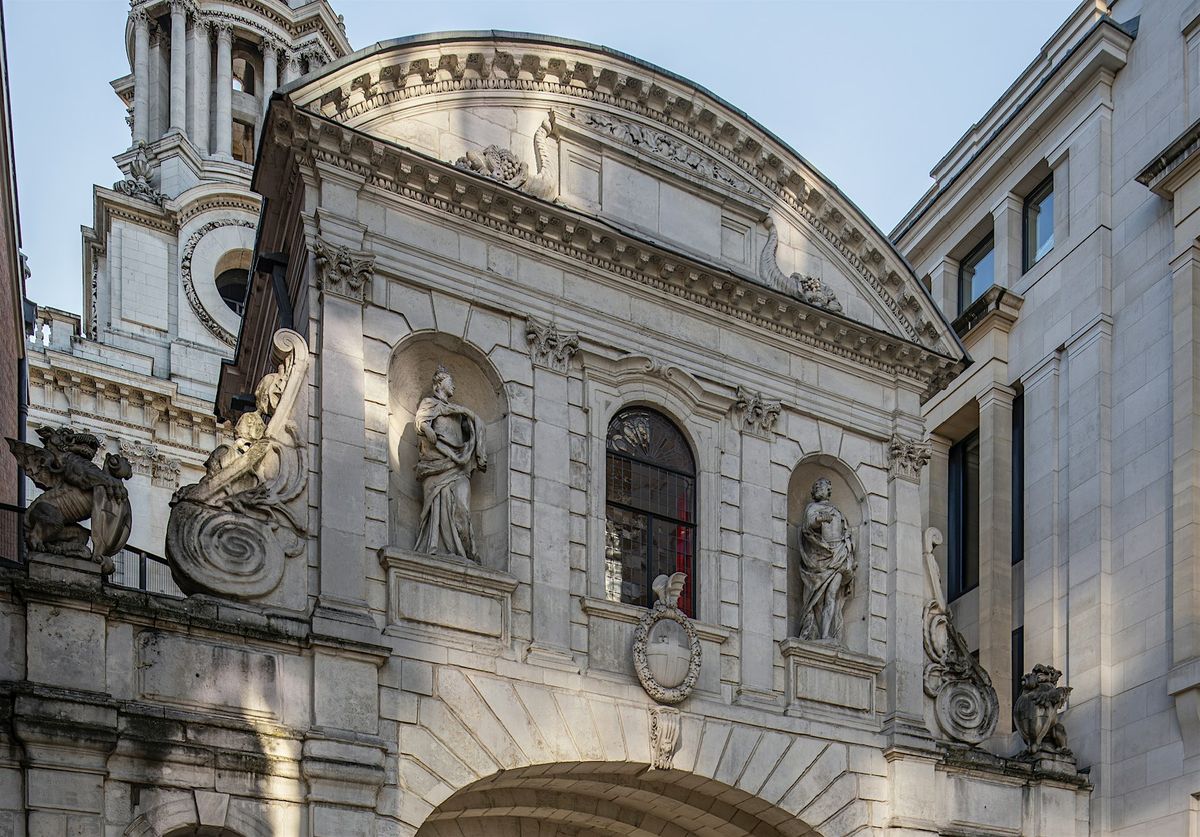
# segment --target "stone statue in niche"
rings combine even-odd
[[[28,548],[33,551],[92,560],[100,565],[102,574],[109,575],[116,569],[112,557],[123,549],[131,531],[132,511],[124,481],[132,477],[132,465],[122,454],[106,453],[103,469],[92,462],[102,445],[96,435],[67,428],[41,427],[36,431],[44,446],[39,447],[11,438],[6,439],[10,449],[27,476],[44,492],[30,504],[25,513],[25,537]],[[79,524],[91,518],[91,532]]]
[[[847,519],[831,502],[832,485],[829,479],[821,477],[811,487],[811,501],[806,505],[799,532],[800,576],[802,591],[800,638],[808,640],[841,640],[843,633],[843,612],[846,601],[852,593],[853,579],[856,566],[853,539]]]
[[[451,401],[454,394],[454,379],[443,366],[439,366],[432,379],[432,393],[421,400],[414,418],[420,447],[416,475],[423,488],[423,502],[415,550],[431,554],[447,554],[479,562],[470,519],[470,479],[475,470],[487,470],[484,422],[469,408]]]

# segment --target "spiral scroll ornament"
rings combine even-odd
[[[932,550],[943,541],[940,531],[931,527],[925,531],[925,562],[934,597],[925,607],[923,613],[923,644],[928,661],[924,670],[923,684],[926,695],[934,699],[934,713],[938,726],[951,739],[975,746],[991,737],[997,724],[999,710],[998,697],[988,674],[971,654],[964,639],[954,625],[953,616],[942,595],[940,575]]]
[[[256,410],[242,414],[236,425],[234,444],[218,446],[205,463],[206,473],[199,483],[182,487],[173,496],[166,541],[168,559],[175,582],[186,594],[205,593],[239,599],[254,599],[269,594],[281,583],[287,560],[303,551],[305,530],[289,507],[304,491],[307,481],[305,448],[292,418],[306,376],[309,349],[300,334],[281,329],[273,339],[278,369],[262,378],[255,391]]]

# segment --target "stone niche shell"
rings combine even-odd
[[[507,398],[502,380],[488,360],[479,350],[457,337],[440,332],[418,332],[402,340],[393,351],[389,369],[389,534],[391,545],[412,550],[419,528],[423,492],[414,472],[419,450],[414,418],[420,400],[431,392],[431,379],[439,364],[446,367],[455,381],[454,401],[472,409],[485,421],[488,469],[474,472],[471,482],[471,511],[478,552],[484,566],[506,572],[508,561],[509,431]]]

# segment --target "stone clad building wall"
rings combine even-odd
[[[91,561],[43,553],[2,579],[0,632],[11,644],[0,678],[12,722],[0,732],[0,822],[24,837],[59,835],[447,835],[1088,833],[1088,784],[1064,755],[1019,759],[981,749],[997,723],[996,695],[946,615],[933,551],[941,536],[924,529],[919,482],[926,459],[922,406],[967,364],[963,347],[903,259],[837,189],[766,130],[686,79],[599,47],[537,36],[484,32],[421,37],[379,44],[284,86],[268,107],[253,188],[263,196],[256,251],[264,260],[215,398],[231,440],[212,449],[200,479],[173,494],[165,550],[183,599],[125,590],[103,582]],[[672,514],[671,574],[631,585],[609,472],[623,444],[645,447],[626,459],[658,467],[647,429],[613,440],[626,409],[652,410],[679,440],[671,472],[694,486]],[[845,561],[820,615],[805,603],[805,579],[822,548]],[[435,511],[441,535],[471,537],[473,556],[423,547]],[[455,420],[431,439],[425,422],[440,409]],[[437,495],[434,467],[465,475]]]

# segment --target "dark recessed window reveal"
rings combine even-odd
[[[979,472],[980,452],[978,432],[974,432],[951,448],[949,459],[949,501],[948,597],[952,600],[975,588],[979,582]]]
[[[958,277],[958,313],[960,314],[995,283],[994,258],[994,237],[990,234],[960,262]]]
[[[696,476],[694,456],[681,431],[666,417],[648,408],[634,407],[621,410],[609,424],[606,442],[606,564],[605,587],[607,599],[648,607],[653,604],[652,580],[660,574],[687,573],[687,582],[678,604],[687,615],[695,617],[696,568],[695,495]]]
[[[1054,247],[1054,204],[1053,175],[1044,180],[1026,197],[1023,207],[1023,271],[1027,271]]]

